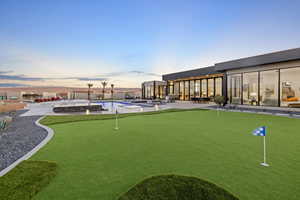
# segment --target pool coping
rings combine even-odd
[[[15,167],[21,162],[30,158],[31,157],[38,151],[48,143],[52,138],[54,134],[54,131],[50,128],[39,123],[40,121],[41,120],[47,116],[43,116],[36,120],[34,124],[46,130],[48,134],[47,135],[45,139],[43,140],[36,146],[31,150],[21,157],[12,163],[7,167],[0,171],[0,177],[5,175],[6,174]]]

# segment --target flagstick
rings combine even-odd
[[[115,124],[115,130],[116,130],[120,129],[118,127],[118,116],[117,118],[118,114],[117,109],[116,107],[116,111],[115,115],[116,113]]]
[[[266,136],[263,136],[264,150],[264,162],[260,164],[263,166],[269,167],[268,166],[270,165],[266,163]]]

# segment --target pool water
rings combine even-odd
[[[115,112],[117,108],[118,109],[119,109],[125,106],[132,106],[134,105],[128,102],[110,102],[104,101],[102,102],[98,102],[96,103],[102,105],[103,108],[111,112]]]

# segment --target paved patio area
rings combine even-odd
[[[55,115],[59,115],[80,114],[86,114],[84,113],[54,113],[52,109],[56,106],[63,105],[71,105],[88,104],[88,100],[66,100],[64,101],[50,102],[36,103],[32,103],[28,104],[26,108],[28,111],[22,114],[21,116],[34,116]],[[117,108],[119,113],[144,112],[146,112],[160,110],[176,108],[177,109],[183,109],[202,108],[206,108],[211,104],[196,104],[189,102],[177,102],[175,103],[169,103],[161,105],[151,107],[147,107],[136,105],[119,105]],[[115,105],[109,106],[111,105],[107,105],[108,110],[107,111],[95,112],[90,114],[110,114],[115,112]],[[117,103],[116,101],[114,104]]]

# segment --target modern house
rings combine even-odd
[[[228,103],[233,104],[261,106],[292,107],[300,107],[300,48],[296,48],[283,51],[276,52],[245,58],[219,63],[217,63],[213,66],[175,73],[163,75],[162,78],[167,84],[166,91],[166,95],[173,95],[179,100],[193,100],[193,98],[211,98],[217,95],[222,95],[228,98]]]

